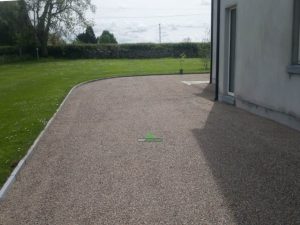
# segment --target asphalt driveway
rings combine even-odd
[[[300,133],[271,121],[256,116],[228,105],[212,102],[213,94],[212,87],[206,84],[186,85],[180,81],[208,80],[208,75],[176,75],[110,79],[87,84],[74,90],[57,116],[38,144],[33,155],[24,168],[4,201],[0,203],[0,224],[46,224],[57,225],[110,224],[114,225],[137,224],[260,224],[300,224]],[[138,140],[150,134],[162,139],[162,142],[139,142]]]

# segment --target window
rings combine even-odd
[[[293,28],[293,35],[292,54],[292,65],[288,67],[288,72],[291,74],[300,74],[300,0],[294,0],[294,9]]]
[[[293,51],[292,64],[300,65],[300,50],[299,46],[300,42],[300,28],[300,0],[295,0],[294,9],[294,20],[293,37]]]

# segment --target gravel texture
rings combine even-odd
[[[300,133],[271,121],[256,116],[231,106],[213,102],[213,88],[205,84],[188,86],[180,82],[184,80],[207,80],[209,75],[191,75],[179,76],[175,75],[110,79],[87,84],[74,90],[57,116],[36,147],[32,156],[21,172],[5,200],[0,203],[0,224],[36,224],[67,225],[106,224],[117,225],[168,224],[172,225],[181,224],[233,224],[284,225],[300,224]],[[164,140],[160,143],[138,142],[138,138],[143,138],[149,132]]]

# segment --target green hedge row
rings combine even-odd
[[[22,47],[22,48],[15,46],[0,46],[0,56],[17,56],[28,55],[35,56],[36,54],[36,50],[35,48],[27,47]]]
[[[19,54],[18,52],[18,48],[13,46],[0,46],[0,54],[1,56],[6,55],[15,55]]]
[[[34,52],[35,51],[31,48],[21,48],[13,46],[0,46],[0,64],[10,63],[12,62],[16,62],[33,59],[35,57]]]
[[[178,44],[130,44],[108,45],[74,45],[56,46],[52,46],[48,47],[49,56],[56,57],[76,59],[79,58],[154,58],[175,57],[179,57],[183,54],[190,58],[199,57],[208,57],[210,53],[210,43],[180,43]]]
[[[210,53],[210,43],[179,43],[177,44],[122,44],[100,45],[87,44],[85,45],[73,45],[51,46],[48,47],[48,53],[50,57],[59,58],[75,59],[92,58],[108,58],[112,59],[127,58],[153,58],[176,57],[180,57],[183,53],[189,58],[193,58],[197,57],[204,58],[209,57]],[[2,46],[4,47],[0,47],[0,56],[9,55],[20,55],[20,53],[34,56],[37,50],[28,48],[21,51],[18,47]]]

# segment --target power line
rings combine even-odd
[[[104,9],[107,10],[148,10],[146,11],[153,10],[177,10],[184,11],[184,10],[191,11],[195,11],[193,10],[197,11],[202,10],[204,9],[196,8],[151,8],[135,7],[100,7],[100,10]]]
[[[101,19],[132,19],[141,18],[145,19],[156,18],[164,18],[179,17],[197,16],[201,16],[202,14],[183,14],[179,15],[175,15],[161,16],[144,16],[128,17],[127,16],[121,17],[98,17]]]

